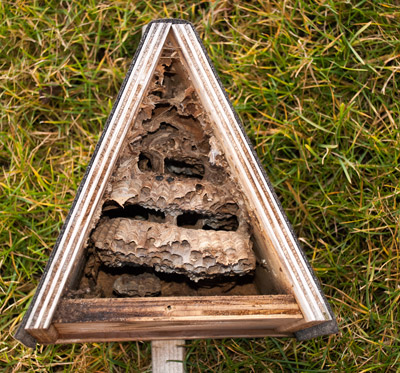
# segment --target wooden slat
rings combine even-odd
[[[75,299],[62,300],[54,318],[54,323],[63,323],[115,321],[134,322],[157,319],[161,320],[200,320],[212,318],[239,320],[243,318],[264,318],[294,315],[302,315],[293,296],[289,295],[258,295],[256,296],[242,296],[220,297],[213,296],[199,297],[171,297],[149,298],[125,298]]]
[[[287,322],[292,323],[297,321],[296,317],[283,320],[270,320],[264,323],[256,322],[207,322],[198,323],[188,322],[173,323],[171,322],[164,326],[150,322],[140,325],[103,323],[69,324],[55,324],[55,327],[58,331],[58,339],[49,343],[70,343],[93,342],[130,341],[147,341],[177,339],[184,339],[188,340],[210,338],[222,338],[241,337],[246,338],[272,336],[279,337],[286,336],[292,336],[292,333],[286,332],[279,332],[274,329],[278,323]]]

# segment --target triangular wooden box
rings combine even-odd
[[[198,35],[190,23],[178,20],[158,20],[148,25],[91,161],[32,302],[15,337],[27,345],[97,341],[180,339],[235,337],[296,336],[300,339],[335,333],[337,329],[335,318],[302,251],[259,161],[208,57]],[[110,180],[115,179],[113,172],[126,161],[129,169],[129,161],[122,155],[129,145],[136,156],[136,163],[140,162],[155,178],[147,189],[150,194],[156,189],[168,194],[171,190],[165,180],[182,180],[181,188],[190,187],[193,178],[201,179],[213,173],[217,164],[224,176],[223,166],[228,169],[229,181],[220,183],[212,193],[217,197],[228,193],[228,186],[235,184],[243,197],[241,211],[245,211],[250,228],[252,245],[257,262],[254,279],[259,294],[247,295],[179,296],[159,297],[67,299],[64,294],[75,285],[81,275],[87,243],[104,209],[105,196],[110,194]],[[197,129],[190,123],[200,123],[203,130],[207,127],[207,166],[164,158],[162,162],[144,154],[136,154],[135,132],[140,120],[141,126],[158,115],[166,115],[171,101],[181,124],[176,128],[168,122],[164,126],[169,134],[181,128],[190,128],[196,138]],[[187,85],[178,89],[173,78],[167,78],[164,70],[174,58],[182,63],[181,73],[187,74]],[[236,245],[242,225],[239,218],[239,232],[215,233],[220,245]],[[166,89],[179,95],[167,102],[163,97]],[[238,263],[227,263],[229,275],[238,270]],[[210,219],[208,215],[199,215],[207,229]],[[162,69],[163,78],[158,82],[162,58],[167,61]],[[228,224],[231,228],[237,218],[230,215]],[[202,197],[206,205],[211,199],[203,191]],[[214,233],[198,233],[206,240]],[[125,199],[113,198],[124,207]],[[176,223],[176,212],[172,209],[172,221]],[[192,144],[188,152],[197,150],[197,146]],[[200,195],[203,187],[200,181],[197,185]],[[169,171],[176,176],[164,179]],[[179,153],[171,151],[171,157],[179,157]],[[220,213],[213,224],[220,224]],[[165,85],[159,90],[155,89],[155,84]],[[151,98],[148,91],[151,83],[153,88]],[[185,112],[192,104],[191,115]],[[149,125],[146,134],[155,130]],[[204,181],[205,188],[214,186]],[[186,176],[192,179],[187,182],[182,179]],[[160,128],[164,125],[159,121],[156,127]],[[178,227],[180,234],[187,230]],[[207,271],[203,266],[198,271]],[[157,204],[155,210],[162,210]]]

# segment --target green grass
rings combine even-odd
[[[12,338],[30,301],[126,72],[141,35],[141,27],[155,18],[176,17],[192,21],[199,32],[276,190],[337,317],[340,330],[338,335],[302,342],[291,339],[253,339],[201,340],[188,343],[186,362],[188,371],[297,372],[341,371],[358,372],[400,372],[400,258],[399,249],[400,181],[400,5],[399,1],[291,0],[244,2],[222,1],[210,3],[130,1],[53,1],[0,1],[0,168],[0,272],[1,321],[0,370],[8,372],[104,372],[148,371],[151,360],[149,343],[106,343],[39,347],[37,351],[26,348]]]

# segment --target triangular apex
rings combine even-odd
[[[159,20],[148,25],[130,69],[89,166],[31,305],[16,336],[26,344],[33,344],[32,337],[42,343],[113,340],[161,339],[166,338],[187,338],[279,335],[286,336],[303,330],[302,338],[337,332],[334,317],[285,217],[272,189],[192,25],[178,20]]]

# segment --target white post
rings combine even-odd
[[[185,341],[183,340],[164,340],[160,341],[151,341],[152,349],[152,373],[185,373],[183,362],[185,354],[185,347],[184,349]]]

